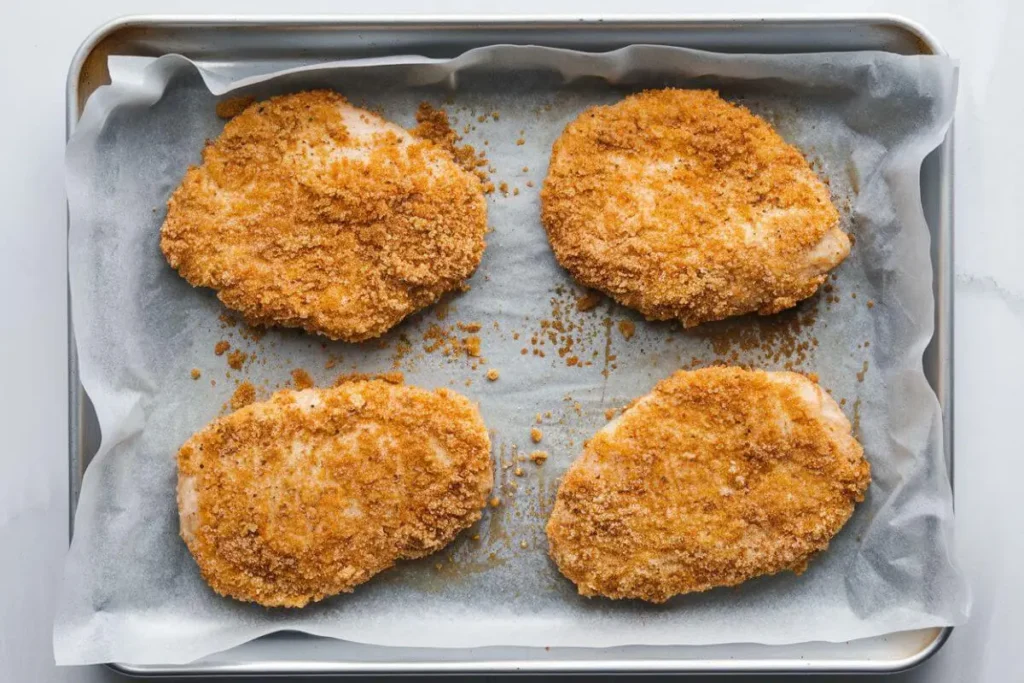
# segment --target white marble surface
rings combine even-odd
[[[58,669],[52,663],[50,627],[67,526],[65,211],[62,175],[64,128],[64,81],[71,56],[85,35],[104,20],[127,13],[232,13],[443,12],[646,13],[885,12],[903,14],[925,25],[963,66],[956,122],[956,219],[955,426],[957,531],[960,559],[974,591],[974,612],[969,624],[956,630],[946,647],[922,667],[887,680],[998,683],[1024,680],[1017,644],[1024,625],[1024,595],[1014,570],[1024,559],[1024,533],[1015,518],[1019,483],[1024,477],[1024,451],[1019,434],[1018,386],[1024,376],[1024,230],[1019,214],[1024,102],[1019,75],[1024,62],[1024,4],[1011,0],[963,0],[959,2],[832,0],[769,3],[752,0],[694,0],[684,3],[661,0],[520,0],[512,5],[455,0],[434,3],[412,0],[384,0],[372,5],[321,0],[292,0],[285,5],[267,0],[93,0],[89,2],[11,1],[0,3],[0,80],[5,98],[0,114],[4,164],[0,165],[0,291],[5,292],[0,353],[6,368],[0,423],[4,437],[0,460],[0,681],[111,681],[118,677],[101,667]]]

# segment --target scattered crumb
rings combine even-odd
[[[337,359],[332,356],[325,361],[324,368],[329,370],[334,368],[337,364]]]
[[[301,390],[312,388],[314,385],[314,380],[307,371],[301,368],[296,368],[291,371],[291,375],[293,383],[296,389]]]
[[[599,293],[592,291],[588,291],[588,292],[576,300],[576,309],[581,312],[589,311],[597,307],[601,300],[601,296]]]
[[[519,146],[523,146],[525,143],[525,139],[520,137],[516,141],[516,145]]]
[[[537,427],[533,427],[530,431],[530,436],[533,443],[539,443],[542,439],[543,434],[541,430]]]
[[[215,355],[220,356],[222,355],[230,349],[230,343],[225,340],[221,340],[215,344],[214,351]]]
[[[542,422],[542,417],[541,413],[537,413],[535,419],[535,420],[537,424],[541,424]]]
[[[239,370],[242,368],[248,358],[248,354],[239,350],[235,350],[228,355],[228,364],[232,369]]]
[[[522,468],[517,466],[515,470],[514,471],[515,476],[522,476],[524,475],[524,471]]]
[[[240,333],[243,338],[253,342],[259,342],[266,334],[266,328],[259,328],[244,326]]]
[[[482,327],[481,323],[477,322],[465,323],[460,322],[456,324],[459,330],[466,332],[478,332]]]
[[[542,464],[546,461],[548,457],[548,453],[546,451],[538,450],[530,453],[529,458],[532,462],[538,466]]]
[[[609,408],[604,411],[604,415],[606,420],[610,421],[614,418],[617,410],[613,408]]]
[[[875,304],[874,303],[871,299],[867,303],[867,308],[871,309],[872,308],[873,308]]]
[[[534,183],[531,179],[526,182],[526,186],[532,188],[534,187]]]
[[[500,374],[498,370],[494,368],[490,368],[486,374],[486,378],[490,381],[495,381],[499,379]]]
[[[628,342],[634,335],[636,330],[635,325],[632,321],[625,320],[618,322],[618,329],[623,336]]]
[[[517,196],[521,193],[520,192],[519,188],[515,187],[517,188],[513,188],[513,193],[512,191],[513,196]]]
[[[502,194],[507,196],[508,192],[508,186],[507,182],[503,181],[499,183],[498,188],[499,190]]]
[[[496,497],[492,497],[489,501],[490,506],[494,508],[498,507],[501,503],[501,499],[502,498],[494,496]]]
[[[191,378],[194,380],[198,380],[201,376],[201,371],[197,368],[193,368],[190,373]]]
[[[526,549],[528,548],[528,544],[526,540],[520,542],[520,546],[522,549]]]
[[[222,327],[236,327],[237,321],[234,317],[227,313],[223,313],[219,315],[219,319],[222,324]]]
[[[255,398],[255,388],[249,381],[243,381],[238,385],[231,398],[230,403],[232,409],[237,410],[246,406],[254,402]]]
[[[475,336],[469,336],[464,341],[465,348],[467,354],[472,357],[480,357],[480,344],[481,346],[480,338]]]
[[[862,370],[856,374],[857,379],[859,382],[863,382],[869,367],[869,362],[864,360]]]
[[[476,533],[472,535],[471,538],[473,541],[479,541],[480,539],[481,538],[479,533]]]
[[[529,171],[529,170],[528,166],[524,166],[522,169],[522,172],[525,173]]]
[[[476,150],[472,145],[459,145],[462,139],[450,126],[447,112],[442,109],[437,109],[427,102],[421,102],[416,113],[417,126],[410,131],[413,135],[430,141],[450,152],[458,165],[477,176],[485,184],[485,193],[488,184],[493,189],[488,180],[488,174],[483,170],[488,164],[485,154]],[[477,119],[482,123],[484,116]]]

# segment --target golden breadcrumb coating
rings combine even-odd
[[[189,169],[180,187],[170,196],[160,247],[170,264],[193,285],[215,288],[223,304],[242,313],[249,324],[300,327],[338,340],[359,341],[381,335],[411,313],[436,301],[444,293],[461,287],[478,265],[485,245],[486,205],[479,178],[457,166],[450,153],[429,141],[419,139],[377,115],[351,106],[341,95],[330,91],[311,91],[277,97],[251,105],[225,125],[223,133],[203,150],[203,164]]]
[[[771,315],[813,295],[828,273],[850,253],[850,238],[838,227],[839,217],[825,184],[817,178],[800,152],[785,142],[764,120],[706,90],[663,89],[641,92],[614,105],[590,107],[568,126],[553,146],[550,168],[542,190],[542,220],[557,259],[581,284],[597,289],[654,320],[679,319],[686,327],[751,312]]]
[[[738,584],[754,577],[789,570],[800,573],[814,554],[825,549],[850,516],[870,484],[870,468],[845,416],[827,393],[801,374],[717,368],[679,372],[664,380],[586,443],[583,455],[569,469],[560,486],[547,529],[551,555],[563,574],[575,583],[581,595],[639,599],[659,603],[679,594]]]
[[[356,380],[330,389],[285,390],[213,422],[190,438],[178,452],[178,502],[182,535],[205,580],[219,594],[268,606],[298,607],[353,588],[402,559],[419,558],[437,551],[480,517],[493,484],[489,435],[475,405],[461,395],[443,388],[433,391],[376,380]]]

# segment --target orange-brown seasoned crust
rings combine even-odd
[[[353,588],[402,559],[417,558],[435,552],[453,540],[457,533],[480,518],[493,484],[489,436],[476,407],[462,395],[442,388],[434,391],[376,380],[347,382],[336,388],[277,391],[269,401],[252,404],[213,422],[184,443],[178,454],[178,499],[182,534],[206,581],[219,594],[268,606],[298,607]]]
[[[845,417],[830,396],[803,375],[718,367],[694,371],[680,371],[663,381],[592,438],[562,480],[547,528],[551,555],[563,574],[576,583],[581,595],[639,599],[659,603],[679,594],[738,584],[753,577],[791,570],[800,573],[814,554],[825,549],[850,516],[870,484],[870,469]]]
[[[851,241],[838,227],[839,217],[825,184],[817,178],[800,152],[785,142],[764,120],[706,90],[663,89],[641,92],[614,105],[590,107],[568,126],[553,146],[549,171],[542,190],[542,219],[557,259],[581,284],[600,290],[655,320],[678,319],[686,326],[750,312],[776,313],[813,294],[831,269],[848,255]]]
[[[484,249],[486,205],[479,179],[458,166],[447,151],[429,141],[419,139],[376,115],[350,106],[341,95],[328,91],[311,91],[277,97],[250,106],[226,124],[223,133],[203,150],[203,164],[190,168],[169,201],[167,217],[161,231],[161,249],[172,266],[193,285],[214,288],[225,305],[242,313],[249,324],[298,327],[336,339],[358,341],[379,336],[411,313],[436,301],[443,293],[459,288],[477,267]]]

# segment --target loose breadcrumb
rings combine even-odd
[[[576,299],[576,309],[581,312],[584,312],[592,310],[597,307],[601,300],[601,296],[600,293],[593,291],[588,291],[587,293]]]
[[[305,369],[299,368],[291,370],[292,383],[297,390],[301,390],[311,388],[315,385],[314,381],[310,374]]]
[[[228,364],[232,369],[239,370],[243,367],[248,358],[248,354],[239,350],[235,350],[228,354]]]
[[[498,507],[501,503],[501,498],[496,496],[492,497],[489,501],[490,507],[494,508]]]
[[[529,454],[529,459],[535,464],[539,466],[543,464],[548,458],[548,452],[541,450],[535,450]]]
[[[631,340],[634,335],[636,330],[635,323],[627,320],[623,320],[618,323],[618,329],[626,341]]]
[[[230,405],[233,410],[238,410],[254,402],[256,393],[254,385],[247,381],[242,381],[236,388],[230,400]]]
[[[490,368],[486,374],[486,378],[490,381],[495,381],[499,379],[500,374],[498,370],[494,368]]]
[[[533,427],[530,431],[530,437],[533,443],[538,443],[541,441],[543,436],[542,432],[539,428]]]
[[[198,380],[201,376],[201,371],[197,368],[193,368],[190,373],[191,378],[194,380]]]
[[[225,340],[220,340],[215,344],[214,351],[215,355],[220,356],[227,352],[231,347],[230,343]]]

